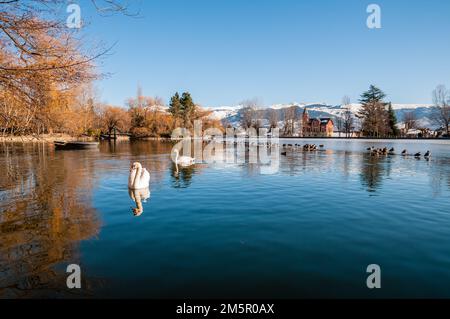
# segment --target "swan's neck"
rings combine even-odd
[[[138,187],[138,183],[139,183],[142,170],[141,166],[140,168],[139,166],[136,171],[136,174],[133,185],[134,188]]]
[[[175,152],[176,155],[175,160],[175,164],[178,165],[178,163],[179,153],[177,152]]]
[[[129,178],[129,187],[132,188],[134,184],[134,182],[136,178],[136,169],[132,169],[134,170],[131,170]]]

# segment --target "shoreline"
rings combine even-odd
[[[397,137],[398,138],[388,137],[383,138],[367,137],[348,137],[350,138],[342,137],[280,137],[280,139],[323,139],[328,140],[326,139],[333,140],[450,140],[450,138],[437,138],[433,137],[421,138]]]
[[[31,135],[19,136],[0,136],[0,143],[52,143],[56,141],[91,141],[98,140],[90,137],[79,137],[66,134],[54,134],[50,135],[33,136]],[[301,139],[308,140],[306,139],[317,140],[416,140],[418,141],[423,140],[434,141],[432,140],[441,141],[450,141],[450,138],[410,138],[406,137],[392,138],[387,137],[385,138],[361,137],[352,137],[348,138],[342,137],[280,137],[280,139]],[[126,140],[131,142],[136,141],[160,141],[164,142],[175,141],[170,138],[164,137],[154,137],[134,138],[130,137],[130,139],[120,138],[115,141],[124,141]]]
[[[35,136],[31,135],[17,136],[0,136],[0,142],[5,143],[53,143],[53,142],[61,140],[70,141],[80,140],[80,138],[66,134],[52,134],[50,135],[45,135]]]

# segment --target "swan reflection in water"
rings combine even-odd
[[[150,197],[150,189],[148,188],[143,188],[145,189],[140,189],[132,190],[134,189],[129,189],[129,195],[132,200],[136,203],[136,208],[132,208],[133,215],[137,217],[142,215],[143,211],[144,211],[142,203],[148,202],[147,201]]]
[[[185,188],[189,187],[192,181],[193,175],[195,175],[197,170],[196,169],[196,165],[191,166],[187,167],[183,167],[176,164],[173,164],[170,170],[171,172],[172,182],[172,186],[175,188]]]

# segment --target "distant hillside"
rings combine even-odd
[[[269,119],[269,110],[276,110],[280,122],[284,121],[286,109],[292,106],[295,106],[296,114],[299,119],[305,107],[307,108],[311,117],[329,117],[335,119],[338,117],[342,117],[346,109],[340,105],[335,106],[318,103],[307,104],[303,103],[294,103],[290,104],[279,104],[268,107],[262,108],[258,110],[258,118],[262,120],[263,123],[267,124]],[[403,124],[404,114],[410,112],[414,112],[417,120],[418,126],[433,129],[437,128],[437,126],[432,120],[433,105],[417,104],[393,104],[393,107],[396,113],[399,125]],[[225,107],[209,108],[212,112],[211,117],[230,124],[233,126],[238,127],[242,117],[241,110],[242,106],[229,106]],[[355,116],[360,109],[361,105],[359,104],[352,104],[348,107]]]

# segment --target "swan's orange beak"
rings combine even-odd
[[[138,216],[142,215],[143,211],[137,208],[132,208],[133,214],[135,217],[140,217]]]

